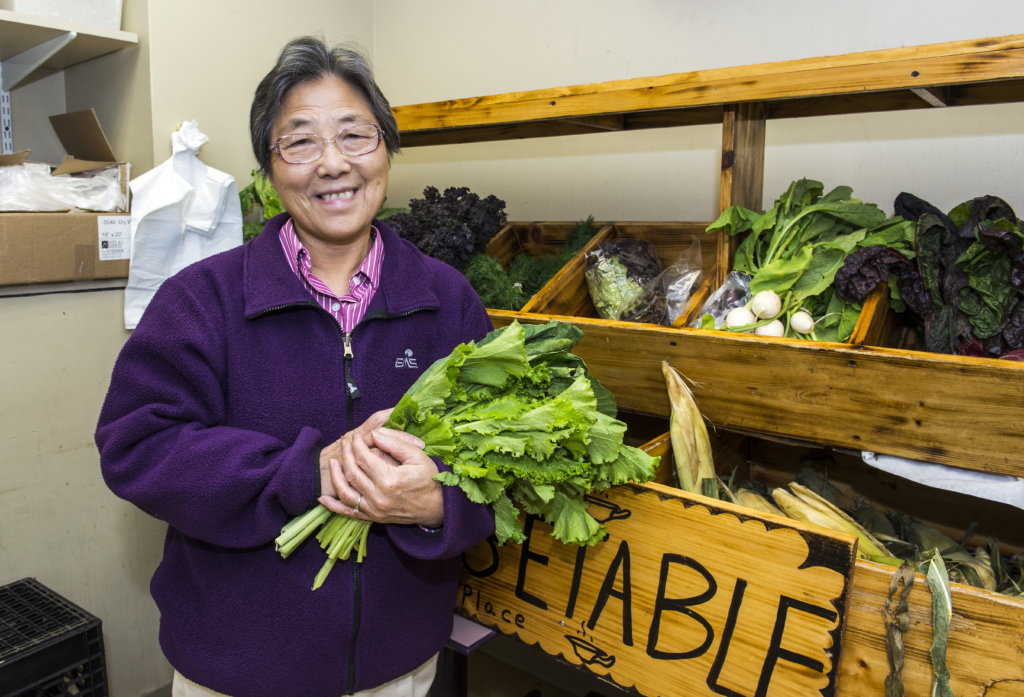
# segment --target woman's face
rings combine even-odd
[[[359,124],[378,124],[368,102],[359,91],[335,76],[326,76],[314,82],[300,83],[287,93],[273,126],[270,143],[289,133],[315,133],[325,141],[324,151],[317,161],[305,164],[288,164],[273,154],[269,175],[284,208],[291,214],[299,238],[305,246],[344,245],[364,240],[369,236],[372,220],[383,203],[386,194],[389,166],[386,146],[382,141],[373,152],[355,156],[345,156],[332,140],[342,129]]]

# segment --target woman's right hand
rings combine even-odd
[[[363,442],[366,446],[375,449],[372,431],[377,428],[385,425],[393,409],[385,409],[373,413],[360,425],[337,440],[322,449],[319,460],[319,468],[321,484],[321,495],[337,498],[337,492],[331,477],[330,460],[342,460],[342,443],[346,441],[352,442],[357,439]],[[397,430],[395,436],[406,440],[413,445],[421,446],[422,442],[416,437]]]

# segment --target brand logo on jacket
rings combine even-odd
[[[395,361],[395,368],[417,368],[418,364],[417,360],[413,355],[412,349],[406,349],[403,356],[397,357]]]

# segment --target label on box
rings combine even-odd
[[[130,258],[130,216],[101,216],[97,218],[98,224],[98,248],[99,260],[103,261],[112,260],[126,260]]]

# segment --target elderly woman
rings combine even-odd
[[[421,372],[462,342],[481,339],[492,326],[478,295],[458,272],[422,254],[375,217],[385,198],[391,154],[398,152],[398,126],[361,54],[348,48],[329,48],[315,38],[291,41],[256,90],[249,123],[255,156],[277,190],[286,212],[270,220],[256,240],[195,264],[164,282],[118,358],[96,432],[104,478],[111,490],[169,525],[162,559],[150,587],[161,614],[160,643],[175,671],[174,694],[244,697],[340,697],[344,695],[425,695],[433,679],[436,657],[450,634],[461,552],[484,540],[494,527],[490,508],[470,503],[457,487],[442,487],[433,477],[443,465],[425,455],[420,440],[383,427],[388,413]],[[284,560],[273,545],[285,522],[320,502],[343,514],[372,522],[365,561],[338,562],[322,587],[313,592],[310,585],[326,556],[312,539]]]

